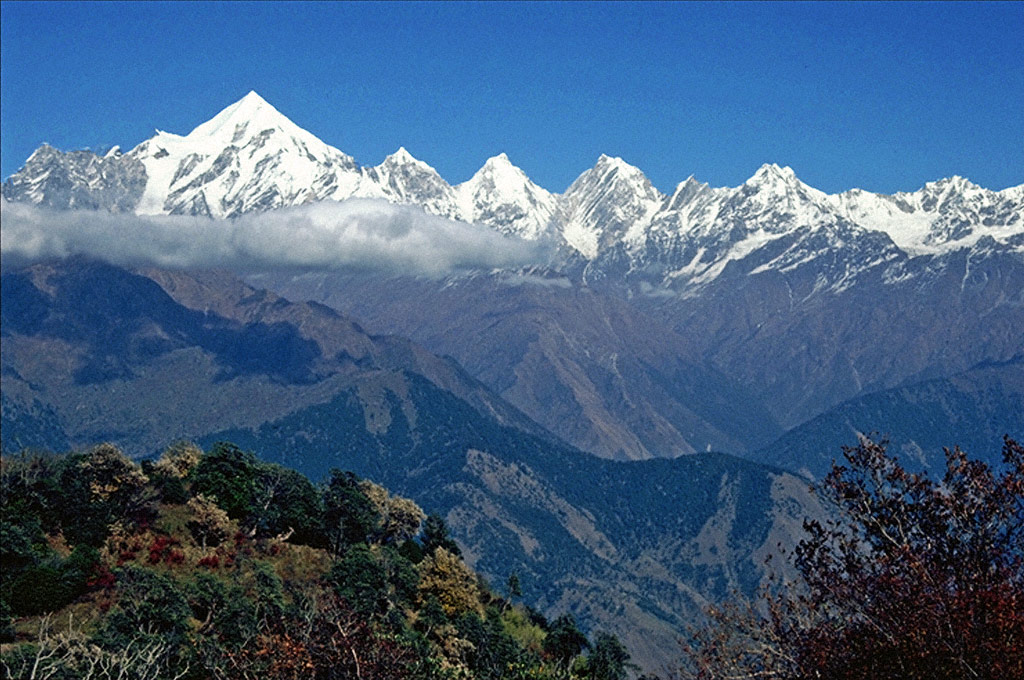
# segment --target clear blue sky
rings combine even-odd
[[[714,185],[739,185],[766,161],[792,166],[804,182],[830,192],[856,187],[885,192],[914,189],[931,180],[958,173],[994,190],[1024,182],[1024,3],[655,3],[651,4],[513,3],[338,4],[334,3],[3,3],[0,9],[2,176],[11,175],[44,140],[62,149],[119,145],[127,150],[160,129],[184,134],[254,88],[293,121],[365,164],[376,164],[402,144],[453,183],[466,180],[488,157],[504,151],[543,187],[560,192],[604,152],[640,167],[663,192],[691,174]]]

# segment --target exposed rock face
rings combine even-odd
[[[105,210],[113,212],[134,212],[147,185],[146,167],[135,157],[114,152],[103,156],[87,151],[61,152],[48,145],[42,145],[28,160],[22,170],[8,178],[3,185],[3,195],[6,200],[28,202],[56,209],[74,209]]]

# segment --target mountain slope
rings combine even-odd
[[[898,455],[907,469],[927,471],[933,478],[945,469],[944,447],[958,446],[975,458],[997,468],[1003,463],[998,456],[999,444],[1005,434],[1017,439],[1024,435],[1024,356],[1019,355],[1005,363],[981,365],[948,378],[933,379],[907,386],[876,392],[847,401],[789,431],[778,440],[748,457],[820,477],[828,471],[833,461],[841,459],[837,444],[855,446],[860,435],[886,438],[890,443],[890,452]]]
[[[693,360],[693,345],[661,322],[625,301],[572,283],[565,277],[549,271],[537,270],[520,274],[482,274],[438,280],[364,275],[263,276],[256,280],[291,297],[314,299],[353,314],[378,331],[408,335],[436,353],[453,356],[467,370],[525,413],[568,442],[603,457],[625,459],[672,456],[706,450],[748,451],[766,443],[782,432],[759,399],[738,382]]]
[[[102,264],[74,259],[58,265],[40,265],[3,275],[2,343],[5,446],[32,434],[49,413],[73,445],[112,439],[134,453],[149,453],[175,439],[231,440],[269,460],[281,462],[319,479],[332,467],[351,469],[412,497],[429,511],[443,512],[473,563],[497,583],[517,570],[532,602],[556,614],[571,608],[587,627],[614,629],[633,648],[636,658],[652,670],[671,660],[680,625],[698,615],[699,607],[737,587],[750,591],[762,577],[763,556],[781,541],[791,545],[803,514],[820,512],[802,480],[784,472],[720,454],[701,454],[676,460],[621,463],[596,459],[558,441],[457,368],[404,340],[369,336],[347,319],[321,305],[292,303],[218,273],[147,272],[147,276]],[[25,409],[9,409],[8,398]]]
[[[382,425],[371,432],[361,426],[368,416],[357,400],[343,395],[252,430],[236,429],[209,434],[204,441],[227,439],[316,478],[331,467],[350,468],[415,499],[427,510],[442,512],[474,566],[497,582],[513,571],[519,575],[529,599],[546,612],[572,610],[584,627],[614,629],[645,668],[654,669],[671,662],[676,654],[675,641],[684,624],[699,617],[701,607],[737,588],[750,593],[764,575],[763,559],[781,543],[793,546],[803,515],[821,512],[802,479],[721,454],[702,454],[669,461],[605,462],[498,426],[420,379],[411,379],[407,393],[385,392],[379,396],[376,422]]]
[[[541,430],[516,410],[495,397],[453,362],[439,358],[402,338],[372,338],[357,325],[327,307],[291,303],[265,291],[257,291],[229,277],[210,275],[194,277],[181,273],[151,272],[156,280],[97,262],[73,260],[57,265],[41,265],[3,275],[3,394],[28,408],[36,400],[52,409],[65,435],[73,444],[110,439],[142,455],[174,440],[230,424],[255,425],[313,403],[320,403],[365,376],[388,381],[404,371],[423,376],[502,422],[536,432]],[[182,305],[167,290],[187,303]]]

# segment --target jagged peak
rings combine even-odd
[[[607,168],[631,172],[642,173],[639,168],[628,163],[620,157],[613,157],[602,153],[594,167],[597,168]]]
[[[31,163],[33,160],[37,160],[39,157],[48,156],[61,153],[59,150],[47,142],[43,142],[29,157],[25,163]]]
[[[780,181],[787,184],[799,183],[799,181],[791,167],[787,166],[780,166],[774,163],[766,163],[761,166],[749,180],[745,184],[753,184],[776,183]]]
[[[683,181],[678,184],[674,193],[677,193],[684,189],[692,187],[705,187],[709,184],[698,181],[692,173]]]
[[[602,176],[614,175],[636,179],[649,185],[649,181],[644,173],[637,167],[632,165],[625,161],[620,157],[614,157],[602,154],[592,169],[584,173],[581,178],[592,173],[598,173]]]
[[[438,174],[434,168],[425,162],[413,156],[404,146],[400,146],[395,152],[387,156],[377,168],[387,168],[407,165],[411,165],[434,174]]]
[[[926,183],[923,188],[925,190],[933,190],[944,191],[952,189],[957,191],[972,190],[981,188],[966,178],[959,175],[952,175],[952,176]]]
[[[483,166],[484,168],[509,167],[519,169],[514,166],[505,152],[502,152],[497,155],[491,157],[487,159]]]
[[[666,204],[666,209],[672,210],[677,209],[683,205],[699,193],[707,189],[709,185],[706,183],[700,182],[691,174],[687,179],[679,183]]]

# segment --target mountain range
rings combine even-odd
[[[319,479],[331,466],[352,469],[444,515],[475,566],[498,581],[517,570],[534,604],[552,612],[572,609],[587,626],[613,627],[648,669],[670,661],[677,633],[705,605],[736,587],[750,592],[765,575],[763,559],[780,542],[792,546],[804,516],[823,513],[806,486],[863,433],[878,433],[912,468],[937,470],[946,446],[958,445],[995,464],[1002,434],[1024,437],[1024,185],[991,192],[956,176],[891,196],[856,190],[830,195],[803,184],[789,168],[766,164],[740,187],[713,188],[691,177],[664,195],[635,166],[605,155],[559,195],[537,186],[503,154],[490,158],[470,180],[453,186],[403,149],[369,168],[295,125],[253,92],[185,136],[161,132],[127,152],[59,151],[44,144],[3,185],[3,200],[58,211],[134,216],[189,215],[194,228],[213,230],[280,209],[357,198],[397,203],[504,238],[487,243],[535,243],[547,256],[530,266],[449,270],[429,275],[364,266],[323,270],[265,266],[240,272],[117,266],[78,256],[3,269],[2,448],[66,448],[111,439],[137,455],[149,455],[174,439],[229,440]]]
[[[2,449],[78,447],[88,442],[112,441],[139,458],[185,436],[206,445],[227,440],[320,480],[333,468],[350,470],[412,497],[430,512],[442,513],[472,564],[498,583],[517,572],[532,604],[548,611],[572,611],[587,629],[616,629],[647,668],[669,663],[676,651],[675,636],[706,604],[738,588],[750,592],[765,575],[763,558],[779,544],[793,545],[802,516],[822,512],[803,479],[784,471],[714,452],[670,460],[619,462],[597,459],[561,442],[448,360],[439,358],[403,338],[370,335],[334,310],[314,303],[295,303],[221,273],[150,270],[135,272],[80,257],[2,275]]]
[[[545,266],[528,270],[457,273],[443,279],[409,276],[267,273],[255,280],[294,299],[315,299],[352,313],[375,331],[405,335],[438,353],[451,356],[526,414],[575,446],[608,458],[645,458],[712,449],[751,454],[781,433],[860,395],[960,373],[984,362],[1006,362],[1024,351],[1024,185],[991,192],[957,176],[930,183],[915,192],[889,196],[854,190],[830,196],[802,183],[790,169],[766,164],[739,188],[714,188],[688,177],[669,196],[657,191],[638,168],[604,155],[560,195],[537,186],[503,154],[490,158],[470,180],[451,187],[433,168],[401,149],[376,167],[366,167],[295,125],[253,91],[186,136],[160,132],[126,153],[61,152],[44,145],[2,187],[5,199],[62,209],[97,209],[142,215],[182,214],[229,218],[312,202],[362,197],[418,206],[423,211],[549,246],[554,254]],[[709,405],[707,395],[726,395],[733,408]]]

